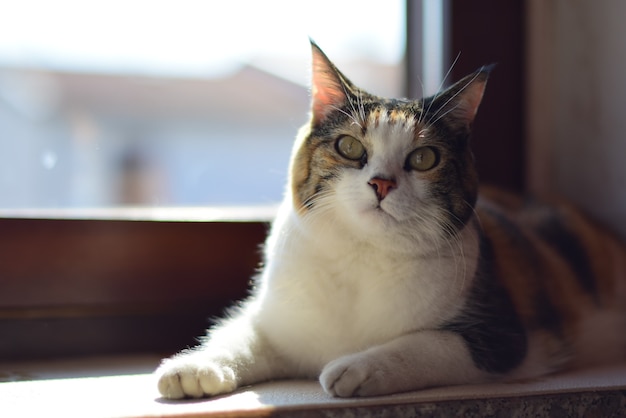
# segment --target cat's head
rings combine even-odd
[[[344,226],[366,237],[386,231],[409,231],[413,234],[448,235],[460,229],[471,217],[476,199],[478,183],[473,156],[469,146],[470,128],[482,98],[488,75],[488,69],[481,69],[434,96],[419,100],[386,99],[368,93],[349,81],[313,42],[313,60],[311,118],[298,135],[290,168],[290,185],[294,207],[301,217],[324,217],[337,226]]]

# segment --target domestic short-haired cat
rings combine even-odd
[[[471,125],[481,101],[490,69],[479,69],[433,97],[417,100],[387,99],[372,95],[351,83],[313,42],[311,118],[299,132],[293,149],[287,191],[264,247],[264,263],[249,297],[209,331],[200,345],[165,360],[157,370],[159,392],[166,398],[200,397],[228,393],[243,385],[280,378],[318,378],[325,392],[338,397],[381,395],[435,386],[530,378],[576,366],[620,360],[626,355],[624,316],[626,252],[619,242],[567,205],[550,206],[492,190],[478,192],[478,181],[469,139]]]

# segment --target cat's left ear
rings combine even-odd
[[[475,72],[465,77],[444,91],[433,98],[433,106],[430,107],[441,115],[445,115],[453,121],[459,124],[467,126],[471,125],[475,117],[482,99],[490,72],[495,65],[491,65],[482,67]]]
[[[323,122],[330,112],[345,105],[349,94],[353,87],[351,83],[334,65],[312,39],[310,40],[312,49],[312,119],[314,125]]]

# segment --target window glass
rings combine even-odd
[[[310,50],[307,37],[311,36],[354,82],[380,95],[403,96],[404,76],[405,6],[403,0],[314,0],[310,1],[264,0],[195,1],[119,0],[94,1],[78,0],[0,0],[0,208],[99,207],[122,205],[190,205],[275,203],[281,199],[292,142],[298,128],[307,120]]]

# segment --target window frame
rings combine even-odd
[[[103,217],[53,216],[43,217],[4,217],[0,218],[0,311],[0,357],[7,359],[136,351],[173,351],[194,343],[193,338],[202,334],[208,323],[207,318],[217,316],[231,303],[246,296],[250,280],[261,261],[260,245],[267,233],[270,209],[260,207],[253,219],[248,210],[233,209],[229,217],[212,217],[185,221],[182,212],[177,220],[152,218],[153,209],[146,209],[143,216],[134,211],[132,216],[120,216],[124,209],[111,212],[116,216]],[[170,218],[176,217],[176,208],[169,210]]]

